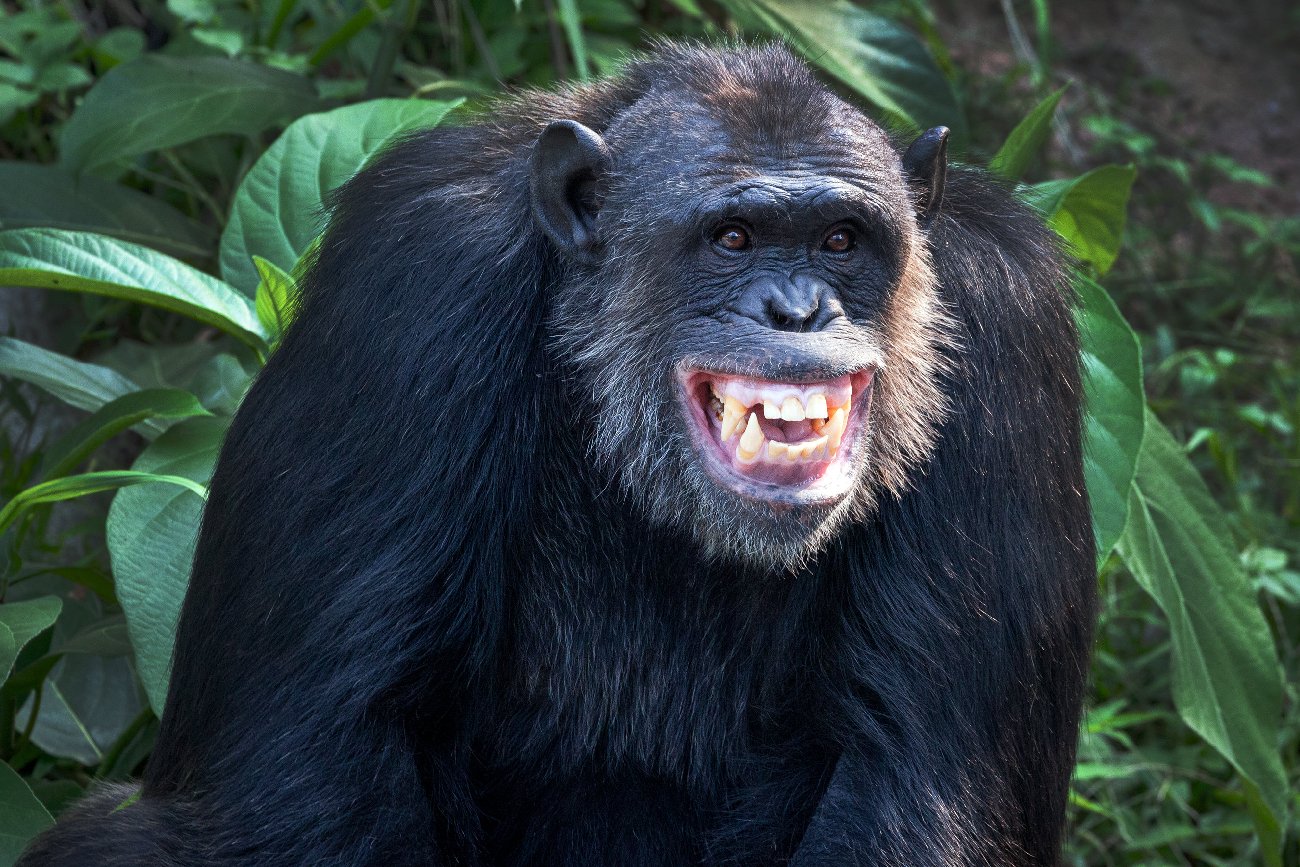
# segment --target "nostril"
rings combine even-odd
[[[786,331],[803,331],[808,330],[817,311],[817,307],[799,306],[783,304],[780,299],[769,299],[765,310],[769,323],[776,329]]]

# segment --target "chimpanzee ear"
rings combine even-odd
[[[909,180],[920,192],[918,219],[923,227],[927,227],[941,210],[946,176],[946,147],[950,129],[940,126],[928,130],[916,139],[903,155],[902,163]]]
[[[600,135],[574,120],[559,120],[549,124],[535,143],[530,162],[530,188],[534,213],[542,228],[562,252],[585,261],[593,261],[596,256],[595,219],[601,203],[598,194],[598,182],[610,168],[611,160],[607,146]]]

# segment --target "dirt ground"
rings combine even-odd
[[[1050,3],[1051,29],[1056,48],[1051,69],[1112,98],[1127,121],[1156,136],[1164,149],[1221,153],[1244,165],[1271,174],[1278,186],[1270,191],[1227,182],[1211,191],[1211,198],[1219,204],[1260,208],[1280,215],[1300,213],[1300,3],[1277,0],[1070,0]],[[998,0],[942,0],[935,5],[939,27],[959,66],[997,73],[1016,65],[1002,5]],[[1030,44],[1034,39],[1031,5],[1022,1],[1014,4]],[[1068,100],[1085,98],[1075,91]]]

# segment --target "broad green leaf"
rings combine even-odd
[[[61,140],[61,159],[66,168],[79,173],[136,155],[223,133],[251,135],[286,122],[318,106],[314,88],[307,78],[262,65],[223,58],[199,57],[171,57],[158,54],[147,54],[110,69],[86,95],[64,127]]]
[[[1042,148],[1048,136],[1056,109],[1066,89],[1062,87],[1039,103],[1015,128],[990,162],[989,170],[1010,180],[1019,180]]]
[[[219,414],[232,415],[261,363],[246,353],[236,356],[221,342],[194,342],[176,345],[150,345],[124,338],[97,357],[98,361],[124,374],[142,387],[175,388],[194,394],[206,409]]]
[[[443,102],[385,99],[371,101],[304,117],[292,124],[254,164],[239,188],[233,202],[231,216],[221,239],[220,265],[223,279],[252,297],[260,280],[252,258],[256,254],[288,273],[324,228],[324,212],[327,195],[354,175],[387,144],[413,130],[436,125],[460,100]]]
[[[3,161],[0,165],[0,189],[6,192],[0,199],[0,229],[43,227],[95,232],[151,247],[172,255],[194,259],[207,257],[212,253],[216,241],[215,232],[187,217],[158,198],[90,175],[76,177],[59,166]]]
[[[33,793],[21,776],[5,763],[0,761],[0,867],[12,867],[29,841],[42,831],[54,824],[54,819]]]
[[[43,694],[32,736],[33,742],[50,754],[90,765],[99,763],[108,749],[143,708],[144,704],[129,658],[88,655],[69,655],[56,664],[42,686]],[[28,698],[16,718],[19,725],[27,725],[35,698]]]
[[[22,490],[0,509],[0,533],[4,530],[26,510],[37,505],[55,502],[129,486],[158,482],[179,486],[198,495],[200,501],[206,497],[206,488],[190,479],[178,476],[128,470],[116,471],[92,472],[50,480]]]
[[[116,435],[148,419],[176,419],[210,414],[193,394],[176,389],[147,389],[125,395],[105,405],[64,434],[47,449],[43,461],[44,470],[41,476],[46,479],[66,475],[100,446]]]
[[[255,304],[258,316],[264,327],[269,333],[275,336],[273,342],[276,342],[292,320],[297,301],[297,291],[293,277],[274,264],[259,256],[254,255],[253,259],[260,278],[255,297]]]
[[[233,416],[252,382],[252,376],[244,365],[232,355],[222,354],[211,359],[194,377],[192,387],[204,406],[216,414],[226,416]]]
[[[108,657],[115,656],[130,656],[132,651],[125,616],[120,614],[108,616],[81,629],[60,645],[57,652],[61,654],[85,654]]]
[[[76,408],[93,411],[122,396],[140,390],[136,384],[111,368],[75,360],[14,338],[0,337],[0,375],[14,378],[36,386]],[[155,425],[152,432],[160,433],[164,427]]]
[[[1228,521],[1180,446],[1154,416],[1148,413],[1137,474],[1130,498],[1130,518],[1118,550],[1137,581],[1155,600],[1167,617],[1172,647],[1173,698],[1184,721],[1231,763],[1241,776],[1266,863],[1280,866],[1281,829],[1290,794],[1279,751],[1278,729],[1282,712],[1283,680],[1269,627],[1258,606],[1255,590],[1244,572],[1228,529]]]
[[[102,608],[93,601],[69,599],[54,629],[53,642],[54,655],[60,656],[40,685],[41,700],[32,732],[32,741],[48,753],[90,765],[97,764],[108,749],[143,710],[143,699],[129,657],[120,656],[109,658],[87,654],[64,654],[63,649],[69,638],[102,621]],[[17,726],[26,727],[36,706],[34,695],[27,698],[15,718]]]
[[[1074,283],[1080,301],[1076,314],[1081,334],[1085,400],[1084,435],[1084,467],[1086,484],[1094,522],[1094,532],[1099,562],[1104,560],[1119,539],[1128,519],[1129,493],[1137,465],[1142,440],[1145,406],[1140,349],[1136,336],[1103,288],[1086,277],[1077,274]]]
[[[266,347],[266,336],[250,301],[224,283],[181,262],[144,247],[96,234],[49,229],[25,229],[0,232],[0,284],[86,292],[159,307],[225,331],[260,352]]]
[[[722,0],[722,5],[746,21],[755,21],[773,33],[786,38],[812,63],[819,66],[872,103],[907,122],[917,131],[941,125],[949,127],[958,144],[966,138],[965,118],[953,88],[924,44],[912,33],[895,22],[845,0],[812,3],[805,0]]]
[[[1022,195],[1047,218],[1050,226],[1066,240],[1072,253],[1080,260],[1090,264],[1102,275],[1110,269],[1118,255],[1126,222],[1127,206],[1136,171],[1132,166],[1105,165],[1076,178],[1041,183],[1022,189]]]
[[[182,490],[154,485],[144,485],[121,490],[111,505],[107,522],[107,539],[119,598],[126,615],[139,674],[154,710],[161,715],[167,689],[175,630],[188,582],[202,511],[202,501]],[[183,476],[203,485],[209,482],[229,419],[218,417],[200,417],[179,422],[147,447],[134,464],[135,471]]]
[[[5,638],[0,638],[0,684],[6,680],[19,653],[29,641],[54,624],[62,608],[62,603],[58,596],[46,596],[35,599],[0,604],[0,626],[4,627]]]

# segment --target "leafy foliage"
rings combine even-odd
[[[537,85],[613,71],[647,33],[708,38],[730,32],[786,39],[892,129],[950,126],[958,149],[1015,183],[1041,164],[1076,90],[1050,89],[1048,4],[1035,2],[1039,47],[1023,119],[986,135],[965,120],[981,116],[980,90],[954,65],[924,1],[868,9],[856,2],[596,0],[348,3],[148,0],[140,5],[167,40],[147,48],[143,30],[111,19],[88,25],[44,4],[0,18],[0,146],[0,189],[0,284],[65,290],[84,329],[59,352],[0,335],[0,403],[14,410],[0,437],[0,867],[91,780],[130,776],[147,756],[166,694],[171,647],[206,490],[225,431],[248,385],[294,315],[296,275],[313,254],[332,190],[400,135],[476,110],[502,85]],[[1289,705],[1274,633],[1291,672],[1300,667],[1296,612],[1300,609],[1300,486],[1271,485],[1248,458],[1255,444],[1285,442],[1292,468],[1300,467],[1300,371],[1270,367],[1271,393],[1257,392],[1241,349],[1182,350],[1168,331],[1188,278],[1152,283],[1130,269],[1175,261],[1140,198],[1136,221],[1128,220],[1134,185],[1150,175],[1172,179],[1180,201],[1210,240],[1232,231],[1245,238],[1238,268],[1258,289],[1248,302],[1259,316],[1300,316],[1278,291],[1270,256],[1300,252],[1300,222],[1269,223],[1248,210],[1216,207],[1198,192],[1205,176],[1267,186],[1269,178],[1210,153],[1191,162],[1163,154],[1146,133],[1103,113],[1082,124],[1115,162],[1018,187],[1077,258],[1078,323],[1084,339],[1086,467],[1105,601],[1095,672],[1097,702],[1084,726],[1076,784],[1072,863],[1283,863],[1300,733],[1293,686]],[[32,443],[26,439],[51,399],[88,415]],[[1120,311],[1165,304],[1139,336]],[[1184,447],[1149,409],[1147,398],[1190,442]],[[1230,397],[1249,386],[1258,397],[1239,406]],[[1206,322],[1218,309],[1192,295]],[[86,497],[81,519],[65,509]]]

